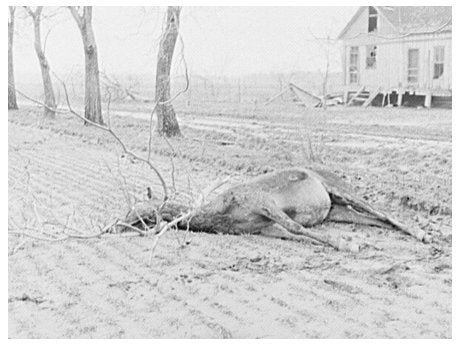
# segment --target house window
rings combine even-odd
[[[350,48],[350,52],[349,73],[349,80],[350,84],[358,83],[359,59],[359,47],[355,46],[351,47]]]
[[[438,79],[443,75],[444,71],[444,56],[445,58],[444,50],[444,46],[436,46],[438,47],[434,47],[434,70],[433,79]]]
[[[377,30],[377,20],[378,14],[375,8],[371,6],[368,7],[369,12],[368,25],[368,34]]]
[[[411,83],[417,83],[418,81],[419,67],[419,49],[409,49],[408,52],[408,82]]]
[[[366,47],[366,68],[369,69],[375,69],[376,67],[376,60],[377,46],[371,45],[370,45]]]

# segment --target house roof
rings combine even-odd
[[[436,31],[451,31],[452,27],[452,7],[446,6],[377,6],[375,7],[379,14],[385,18],[394,28],[397,34],[413,34],[428,33]],[[341,39],[366,7],[362,5],[339,35],[338,39]]]
[[[452,7],[444,6],[406,6],[390,7],[380,6],[378,10],[394,27],[398,29],[399,33],[407,34],[408,33],[421,33],[435,31],[439,29],[451,29],[452,17]]]

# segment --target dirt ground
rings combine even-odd
[[[243,117],[247,112],[237,108],[224,109],[184,108],[178,112],[184,138],[171,140],[174,152],[163,139],[153,138],[153,159],[171,184],[170,159],[174,161],[177,190],[201,189],[220,177],[230,176],[235,181],[287,166],[303,166],[310,159],[324,163],[352,185],[358,195],[410,225],[421,227],[433,235],[435,241],[428,246],[397,232],[361,226],[326,223],[320,227],[325,231],[339,231],[374,245],[357,254],[338,252],[330,248],[255,236],[235,236],[192,233],[189,246],[180,247],[177,240],[183,233],[169,232],[160,240],[152,266],[148,265],[151,239],[134,236],[107,235],[101,238],[58,242],[26,241],[23,246],[17,247],[25,239],[9,235],[9,271],[8,280],[9,338],[450,338],[452,333],[452,272],[451,111],[443,110],[337,108],[329,110],[286,110],[275,105]],[[122,157],[120,149],[111,137],[67,115],[59,115],[55,121],[43,120],[40,109],[24,106],[20,111],[9,111],[8,137],[9,231],[26,226],[33,227],[37,218],[59,219],[84,232],[104,225],[127,211],[126,192],[142,200],[148,185],[160,193],[158,181],[142,164]],[[120,106],[112,113],[112,125],[129,147],[142,154],[147,154],[148,106]]]

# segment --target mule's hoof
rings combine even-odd
[[[426,232],[420,229],[417,229],[411,234],[420,241],[425,242],[425,238],[428,237],[426,236],[431,237],[427,235]]]
[[[424,242],[422,243],[428,244],[432,242],[433,241],[433,237],[432,236],[425,233],[425,234],[422,240]]]

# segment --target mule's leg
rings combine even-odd
[[[333,205],[350,206],[361,213],[367,214],[372,217],[374,217],[387,224],[391,224],[394,228],[414,237],[424,242],[431,242],[431,237],[422,230],[420,229],[408,227],[389,216],[385,213],[375,209],[369,204],[352,193],[352,188],[347,186],[339,177],[332,173],[321,168],[313,168],[317,177],[322,181],[323,185],[329,194]]]
[[[394,226],[375,217],[360,213],[355,210],[350,206],[334,204],[331,209],[326,219],[330,221],[342,223],[349,223],[380,227],[388,229],[394,229]]]
[[[429,243],[432,241],[432,237],[429,235],[424,231],[418,228],[412,228],[407,226],[388,216],[384,215],[385,217],[384,219],[388,221],[397,229],[405,233],[414,237],[420,241],[424,242],[425,243]]]
[[[305,241],[316,245],[321,244],[321,243],[311,238],[301,235],[296,235],[291,233],[284,228],[280,225],[276,223],[275,224],[269,225],[265,227],[262,229],[260,234],[263,236],[276,238],[289,240],[300,241],[304,242]]]
[[[302,235],[313,239],[321,243],[329,245],[339,250],[345,250],[355,252],[359,252],[359,246],[358,244],[347,241],[340,236],[332,236],[329,234],[321,234],[313,232],[307,229],[287,216],[282,210],[273,205],[260,206],[259,213],[285,228],[286,230],[295,235]]]
[[[385,214],[372,209],[363,209],[363,212],[356,211],[351,205],[347,205],[333,204],[330,212],[326,219],[337,222],[352,223],[374,226],[389,229],[397,229],[416,238],[421,241],[428,243],[432,239],[423,230],[415,228],[408,227],[391,218]]]

